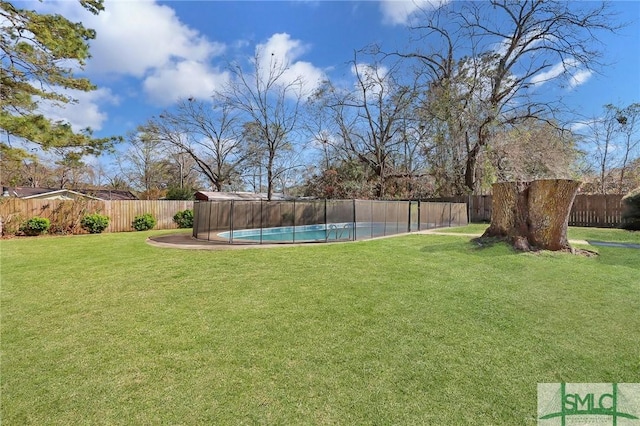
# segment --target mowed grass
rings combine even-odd
[[[577,227],[569,227],[567,233],[568,239],[579,240],[587,240],[613,242],[640,244],[640,232],[632,232],[620,229],[612,228],[605,229],[601,228]],[[489,224],[471,224],[466,226],[458,227],[437,229],[438,232],[457,234],[474,234],[481,235],[489,226]]]
[[[354,243],[224,251],[162,249],[145,244],[145,238],[157,232],[15,239],[1,242],[1,417],[3,425],[104,424],[478,424],[497,425],[536,424],[536,389],[539,382],[640,382],[640,250],[599,247],[597,258],[550,253],[520,254],[501,244],[480,250],[465,236],[412,235]]]

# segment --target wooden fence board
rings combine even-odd
[[[16,228],[23,221],[34,216],[49,218],[52,222],[63,223],[66,229],[60,229],[59,232],[80,233],[84,232],[80,227],[80,221],[85,214],[98,213],[108,216],[110,220],[109,226],[104,232],[120,232],[133,231],[131,224],[135,216],[150,212],[156,219],[157,223],[154,229],[176,229],[177,225],[173,221],[173,217],[178,211],[193,209],[193,201],[179,200],[129,200],[107,201],[85,200],[26,200],[15,198],[0,199],[0,220],[5,229]]]
[[[615,194],[600,195],[582,194],[578,194],[575,199],[570,214],[568,224],[571,226],[594,227],[618,227],[622,222],[622,216],[623,206],[621,202],[623,195]],[[491,211],[492,195],[484,196],[470,196],[467,201],[470,215],[470,222],[489,222],[491,219]]]
[[[99,213],[109,216],[111,222],[105,232],[119,232],[132,231],[131,224],[135,216],[149,212],[158,220],[155,229],[177,229],[172,217],[179,211],[193,208],[193,201],[169,200],[137,200],[115,201],[81,200],[26,200],[15,198],[0,198],[0,227],[16,229],[19,223],[34,216],[46,217],[62,224],[63,232],[82,233],[79,222],[84,214]],[[600,227],[618,227],[622,220],[622,195],[587,195],[581,194],[576,196],[569,218],[569,226]],[[471,222],[489,222],[491,218],[491,207],[492,197],[488,195],[479,196],[443,198],[423,201],[458,202],[466,203],[467,212],[459,211],[460,207],[455,207],[454,222],[464,223],[467,213]],[[449,211],[444,211],[448,204],[424,206],[421,219],[431,221],[442,227],[443,217],[449,218]],[[277,211],[263,212],[275,215],[273,219],[280,219],[283,213],[278,208]]]

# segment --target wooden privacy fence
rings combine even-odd
[[[621,225],[623,208],[622,201],[623,195],[617,194],[600,195],[580,194],[575,197],[568,223],[571,226],[596,227],[617,227]],[[445,198],[440,200],[447,200],[467,203],[469,217],[471,222],[490,222],[491,218],[492,202],[492,195],[473,195],[475,196]]]
[[[177,225],[173,222],[173,216],[179,211],[193,209],[193,201],[175,200],[127,200],[111,201],[89,200],[26,200],[15,198],[0,199],[0,219],[3,233],[13,233],[23,221],[35,216],[39,216],[50,219],[52,226],[51,233],[84,233],[80,226],[80,222],[85,214],[98,213],[108,216],[110,220],[109,225],[105,232],[120,232],[133,231],[131,224],[135,217],[142,214],[149,213],[153,215],[157,222],[155,229],[176,229]]]
[[[577,195],[573,204],[569,219],[569,225],[573,226],[596,227],[619,227],[622,223],[622,213],[624,208],[622,202],[623,195]]]
[[[51,232],[72,233],[84,233],[79,224],[84,214],[95,213],[104,214],[110,218],[110,225],[104,232],[121,232],[132,231],[131,223],[135,216],[150,212],[157,220],[156,229],[177,229],[172,217],[179,211],[193,208],[193,201],[161,200],[137,200],[115,201],[83,200],[26,200],[15,198],[0,198],[0,230],[4,233],[13,233],[23,221],[34,216],[48,217],[55,226]],[[569,225],[591,227],[618,227],[622,222],[622,195],[581,195],[576,196],[569,218]],[[492,195],[477,196],[457,197],[423,200],[433,202],[448,202],[465,203],[470,222],[490,222]],[[278,211],[280,217],[284,214]]]

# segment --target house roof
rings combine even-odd
[[[80,197],[89,198],[99,200],[137,200],[137,197],[129,191],[96,189],[82,189],[76,190],[44,188],[16,187],[3,187],[3,196],[15,197],[25,199],[47,198],[51,197],[63,199],[70,199]]]
[[[203,201],[219,201],[242,200],[252,201],[263,200],[268,200],[267,193],[236,192],[215,192],[199,191],[195,193],[195,199]],[[272,200],[286,200],[290,198],[280,194],[272,194]]]
[[[87,195],[90,195],[103,200],[139,200],[134,194],[129,191],[123,190],[92,189],[90,190],[77,190],[80,192]]]

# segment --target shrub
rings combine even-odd
[[[94,214],[89,214],[84,216],[81,221],[81,227],[90,233],[95,234],[103,232],[107,228],[109,224],[109,218],[110,217],[96,213]]]
[[[640,231],[640,187],[623,198],[624,210],[622,216],[623,221],[621,227],[624,229],[632,231]]]
[[[177,224],[178,228],[193,228],[193,221],[194,215],[193,210],[188,209],[183,211],[178,211],[173,217],[173,221]]]
[[[49,229],[51,225],[49,219],[36,216],[23,223],[19,230],[30,236],[34,236],[46,233]]]
[[[23,224],[25,220],[24,216],[20,212],[16,213],[14,212],[4,217],[0,217],[0,219],[2,222],[2,236],[15,235],[19,233]]]
[[[144,213],[146,214],[139,215],[135,217],[132,223],[132,227],[137,231],[143,231],[152,229],[156,224],[156,220],[151,213]]]

